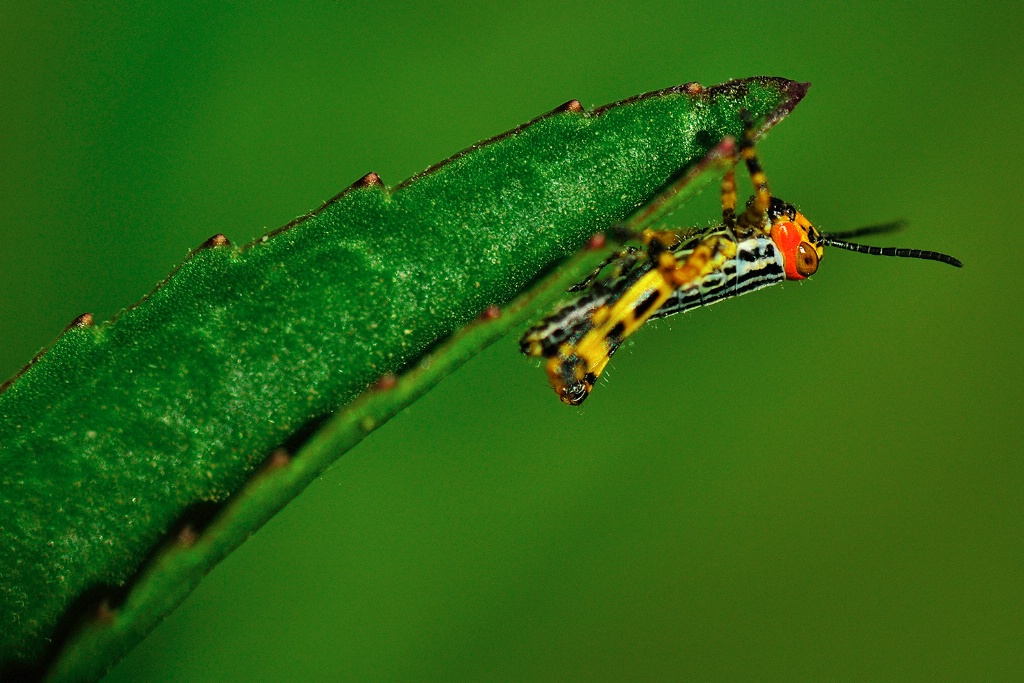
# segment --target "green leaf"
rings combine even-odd
[[[0,465],[3,499],[0,534],[0,661],[49,669],[55,679],[97,678],[176,606],[209,570],[350,447],[505,331],[547,309],[569,285],[607,254],[607,250],[587,250],[543,280],[538,278],[650,200],[668,182],[685,174],[684,198],[720,176],[723,166],[707,156],[723,139],[740,134],[739,110],[744,107],[769,126],[785,116],[806,92],[806,84],[760,76],[705,89],[689,84],[584,112],[575,102],[442,162],[389,190],[372,173],[308,216],[238,249],[218,235],[198,249],[150,295],[106,324],[82,318],[0,392]]]

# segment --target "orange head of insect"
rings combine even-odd
[[[809,221],[791,205],[776,198],[772,198],[768,216],[771,222],[770,233],[772,239],[782,256],[787,279],[800,280],[814,274],[823,255],[823,247],[820,233]]]

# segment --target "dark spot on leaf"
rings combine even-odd
[[[378,174],[374,172],[369,172],[352,185],[353,188],[364,188],[382,185],[382,182]]]
[[[273,451],[266,461],[265,465],[265,469],[269,471],[278,470],[290,464],[292,457],[288,451],[282,448],[278,448]]]
[[[176,537],[177,544],[184,547],[190,547],[194,545],[198,539],[198,534],[191,525],[184,525],[179,531]]]
[[[169,535],[176,544],[187,547],[194,545],[202,534],[214,520],[225,505],[226,501],[203,501],[190,505],[179,517]]]

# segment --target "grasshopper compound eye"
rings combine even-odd
[[[807,242],[803,241],[796,247],[795,266],[797,273],[805,277],[812,275],[817,271],[819,262],[819,257],[813,246]]]

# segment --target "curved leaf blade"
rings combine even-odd
[[[564,285],[601,256],[590,253],[490,323],[471,326],[387,392],[370,395],[346,410],[285,467],[258,474],[265,457],[310,421],[341,408],[386,374],[408,371],[427,350],[493,305],[506,305],[539,275],[648,200],[665,181],[704,157],[717,142],[739,132],[737,110],[743,106],[771,124],[798,102],[806,87],[781,79],[756,78],[703,90],[684,87],[653,93],[587,113],[570,106],[459,154],[389,191],[372,175],[306,218],[238,250],[216,239],[199,250],[152,294],[108,324],[74,326],[0,395],[0,460],[3,488],[0,614],[9,615],[0,644],[1,659],[37,658],[62,611],[90,585],[125,583],[186,508],[202,501],[233,500],[193,546],[158,552],[118,612],[105,615],[79,636],[53,672],[59,676],[97,676],[181,600],[204,573],[364,434],[409,402],[512,324],[556,300]]]

